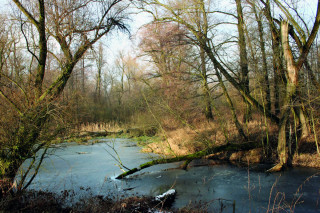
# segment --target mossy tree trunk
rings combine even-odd
[[[250,142],[248,143],[233,144],[231,143],[216,147],[209,148],[192,154],[181,156],[170,158],[159,159],[147,162],[147,163],[142,164],[138,167],[129,170],[117,176],[116,179],[122,179],[129,175],[133,174],[141,170],[155,165],[162,164],[177,162],[182,161],[186,161],[188,165],[188,163],[195,159],[200,159],[208,155],[226,151],[226,152],[243,151],[249,150],[260,147],[262,145],[257,143]]]
[[[10,185],[13,185],[16,173],[23,162],[28,158],[34,155],[37,150],[36,144],[43,126],[47,119],[47,107],[44,108],[42,102],[37,99],[41,96],[46,67],[47,53],[47,43],[45,9],[45,4],[44,0],[38,0],[37,10],[39,11],[37,18],[25,8],[19,0],[13,0],[13,1],[19,9],[36,28],[39,37],[38,46],[39,52],[37,56],[33,53],[33,57],[37,58],[38,63],[34,86],[35,96],[34,100],[33,100],[28,103],[29,107],[25,110],[20,107],[18,102],[16,103],[1,91],[1,95],[14,106],[19,116],[19,122],[11,142],[11,145],[7,146],[7,150],[2,150],[0,161],[4,164],[1,167],[1,178],[10,182]]]
[[[49,114],[47,113],[48,107],[44,108],[43,106],[39,105],[33,109],[26,112],[20,117],[20,121],[19,126],[16,131],[14,141],[14,146],[11,146],[5,157],[6,166],[2,169],[4,174],[2,178],[7,179],[13,185],[15,177],[20,167],[25,160],[34,156],[40,149],[44,147],[48,143],[42,143],[38,141],[39,136],[43,127],[47,120]],[[23,185],[23,183],[17,183],[17,185]],[[23,188],[18,188],[19,190]]]
[[[289,118],[293,104],[293,100],[296,94],[297,87],[298,81],[298,71],[294,61],[290,46],[289,47],[288,32],[289,32],[288,27],[288,22],[282,20],[281,25],[281,34],[283,51],[287,67],[287,76],[288,80],[286,85],[285,98],[280,113],[279,131],[278,136],[278,148],[277,148],[279,160],[279,165],[282,166],[282,165],[286,166],[288,162],[288,155],[286,135],[286,128]]]
[[[292,83],[287,83],[286,92],[286,96],[284,100],[283,106],[281,109],[279,126],[278,135],[278,144],[277,149],[279,161],[279,165],[282,166],[286,166],[288,162],[288,158],[287,139],[287,131],[286,131],[293,102],[292,101],[296,93],[296,85]]]

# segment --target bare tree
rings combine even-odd
[[[43,132],[47,126],[47,122],[55,108],[56,103],[67,83],[75,66],[80,60],[87,50],[100,39],[116,29],[127,30],[124,22],[128,16],[125,13],[129,3],[121,0],[100,1],[82,0],[63,1],[57,0],[46,2],[42,0],[26,2],[17,0],[13,0],[18,9],[22,12],[25,18],[25,23],[34,26],[38,37],[36,40],[36,49],[30,49],[30,43],[33,40],[25,34],[27,50],[36,60],[37,66],[33,88],[35,93],[25,92],[29,104],[21,105],[8,93],[1,88],[0,91],[1,98],[8,102],[16,112],[20,120],[13,137],[13,142],[6,150],[2,150],[3,154],[1,159],[5,166],[4,171],[1,175],[2,178],[7,178],[12,184],[16,173],[24,160],[35,155],[36,152],[48,144],[47,139],[42,138]],[[44,81],[47,69],[47,58],[48,54],[53,54],[59,65],[60,73],[56,79],[50,85],[45,85]],[[21,181],[18,185],[18,191],[24,188],[23,183]],[[49,42],[54,44],[54,46],[59,48],[49,49]]]

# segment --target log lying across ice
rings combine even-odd
[[[127,171],[123,173],[116,177],[116,179],[122,179],[127,176],[135,173],[141,170],[155,165],[162,164],[177,162],[181,161],[185,161],[185,168],[192,160],[196,159],[200,159],[208,155],[220,152],[227,151],[241,151],[250,150],[261,146],[261,143],[249,142],[245,143],[238,143],[240,144],[231,143],[224,145],[210,148],[191,154],[170,158],[157,159],[140,165],[140,166]]]

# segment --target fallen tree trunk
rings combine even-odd
[[[213,154],[224,151],[228,151],[232,152],[237,151],[245,151],[260,147],[261,145],[260,143],[250,142],[246,142],[248,143],[244,143],[238,144],[231,143],[224,145],[210,148],[191,154],[170,158],[165,158],[153,160],[140,165],[140,166],[127,171],[123,173],[116,177],[116,179],[122,179],[127,176],[135,173],[141,170],[155,165],[162,164],[184,161],[190,162],[195,159],[199,159],[208,155]]]

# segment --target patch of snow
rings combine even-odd
[[[155,197],[156,202],[157,201],[161,201],[166,198],[169,197],[175,196],[176,192],[176,191],[175,189],[171,189],[166,192],[162,194]]]

